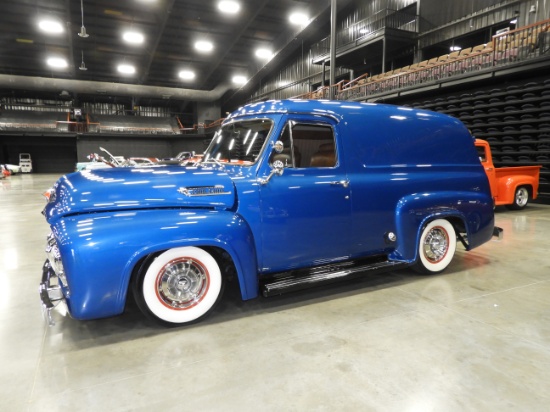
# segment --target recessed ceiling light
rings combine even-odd
[[[240,5],[238,2],[230,0],[223,0],[218,3],[218,9],[224,13],[235,14],[240,10]]]
[[[207,41],[197,41],[194,46],[198,51],[204,52],[208,52],[213,50],[213,45],[211,42]]]
[[[144,35],[140,33],[135,31],[128,31],[123,33],[123,39],[127,42],[133,44],[139,44],[143,43],[144,39]]]
[[[123,74],[134,74],[136,71],[135,67],[133,65],[125,64],[119,64],[117,68],[118,72],[122,73]]]
[[[268,49],[260,48],[261,49],[257,49],[255,53],[256,57],[263,59],[270,59],[273,57],[273,53],[272,51]]]
[[[301,25],[306,25],[309,21],[309,16],[304,13],[300,12],[294,12],[289,16],[289,20],[292,24]]]
[[[68,67],[68,64],[66,60],[62,58],[56,57],[51,57],[47,59],[47,63],[50,67],[57,68],[64,68]]]
[[[195,78],[195,74],[193,71],[189,70],[183,70],[178,73],[179,77],[184,80],[192,80]]]
[[[450,49],[450,51],[459,51],[463,48],[460,46],[451,46]]]
[[[245,76],[239,75],[235,75],[232,79],[233,84],[242,85],[246,84],[248,80],[247,79]]]
[[[38,25],[41,30],[47,33],[54,34],[58,34],[63,32],[64,30],[62,25],[59,21],[48,19],[44,19],[40,21],[39,21]]]

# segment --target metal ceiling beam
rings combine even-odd
[[[71,74],[74,78],[75,74],[74,56],[73,45],[72,35],[73,36],[72,30],[71,19],[70,4],[71,0],[65,0],[65,16],[68,27],[67,30],[67,44],[69,51],[69,55],[70,61],[69,66]]]
[[[227,55],[231,52],[233,48],[241,39],[243,35],[258,15],[265,7],[270,0],[262,0],[259,4],[255,5],[255,12],[251,15],[247,17],[247,24],[245,24],[239,32],[239,33],[233,36],[233,40],[229,46],[226,49],[224,53],[220,54],[220,57],[214,62],[210,65],[210,69],[203,77],[204,80],[202,82],[200,88],[204,87],[204,85],[208,80],[213,73],[218,69],[220,65],[225,59]]]
[[[75,93],[98,95],[138,97],[181,101],[186,100],[206,102],[211,102],[219,100],[232,86],[227,83],[220,84],[215,88],[210,91],[141,85],[131,84],[66,79],[10,75],[4,74],[0,74],[0,88],[13,89],[18,89],[30,91],[51,92],[59,92],[66,90]]]
[[[159,25],[158,32],[154,45],[149,55],[149,58],[147,62],[139,83],[143,84],[148,76],[152,64],[157,50],[163,35],[171,13],[173,7],[176,0],[170,0],[166,6],[164,10],[164,15]]]

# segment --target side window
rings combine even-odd
[[[476,148],[478,153],[479,158],[481,162],[485,162],[487,160],[486,157],[485,148],[481,146],[477,146]]]
[[[279,154],[272,154],[270,162],[277,160],[281,160],[285,163],[285,167],[307,168],[312,167],[335,167],[337,163],[337,154],[335,148],[335,141],[332,127],[328,125],[318,124],[299,123],[291,121],[286,125],[284,130],[279,139],[283,142],[285,148],[283,152]]]

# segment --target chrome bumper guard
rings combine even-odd
[[[503,229],[495,226],[493,230],[493,234],[492,236],[497,238],[499,241],[503,239]]]
[[[52,279],[57,277],[48,259],[46,260],[42,269],[42,279],[39,288],[39,292],[42,304],[41,305],[44,318],[50,327],[55,325],[51,312],[58,304],[65,301],[65,298],[61,289],[61,285],[58,283],[52,284]]]

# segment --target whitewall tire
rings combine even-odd
[[[423,229],[418,246],[418,256],[416,264],[413,268],[418,272],[425,274],[434,274],[439,273],[446,269],[452,260],[455,254],[457,241],[456,237],[456,233],[453,226],[449,221],[442,219],[438,219],[428,223],[428,225]]]
[[[165,251],[156,258],[138,280],[136,300],[142,311],[165,323],[177,325],[184,324],[198,320],[210,312],[213,308],[221,295],[223,283],[220,267],[212,255],[205,250],[195,247],[181,247]]]

